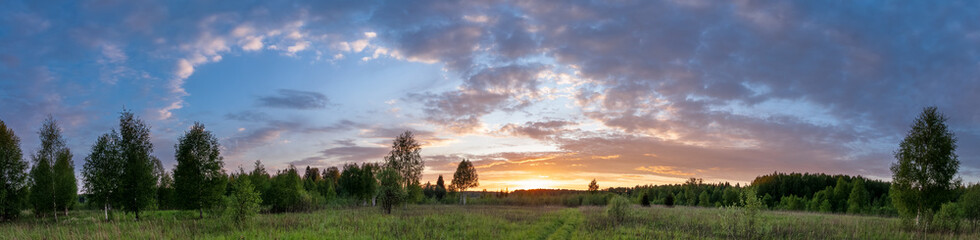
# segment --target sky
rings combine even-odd
[[[49,114],[61,124],[78,173],[96,138],[117,126],[120,111],[130,109],[149,124],[156,155],[170,171],[176,163],[173,145],[197,121],[219,137],[226,171],[250,170],[257,159],[270,169],[341,166],[345,164],[382,161],[396,136],[410,130],[423,145],[421,156],[426,160],[422,182],[433,181],[441,174],[448,180],[461,159],[472,159],[479,173],[480,189],[585,188],[593,178],[603,187],[681,183],[691,177],[745,184],[757,176],[777,172],[804,172],[857,175],[890,180],[894,153],[915,117],[927,106],[938,106],[958,140],[959,174],[965,182],[980,182],[980,21],[979,1],[737,1],[683,0],[647,1],[509,1],[487,0],[449,1],[155,1],[133,0],[32,1],[8,0],[0,2],[0,117],[21,139],[25,157],[38,150],[37,130]]]

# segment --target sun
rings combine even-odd
[[[525,180],[515,181],[510,184],[516,185],[515,190],[522,189],[549,189],[554,187],[555,183],[554,181],[541,179],[527,179]]]

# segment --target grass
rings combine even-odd
[[[184,211],[156,211],[144,213],[142,222],[131,221],[131,216],[118,216],[115,222],[100,221],[101,211],[74,211],[67,220],[56,223],[49,219],[24,218],[16,222],[0,224],[0,238],[25,239],[267,239],[275,238],[284,239],[710,239],[749,238],[745,236],[732,236],[726,229],[726,210],[713,208],[679,207],[672,208],[631,206],[629,217],[619,223],[608,217],[602,207],[567,208],[554,206],[414,205],[396,208],[390,216],[383,215],[378,208],[335,208],[306,213],[260,214],[251,224],[242,227],[236,226],[221,218],[215,217],[197,220],[195,213]],[[980,239],[978,232],[951,234],[910,232],[901,230],[898,219],[890,218],[793,212],[765,211],[751,238],[770,239]]]

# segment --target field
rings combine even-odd
[[[742,238],[779,239],[980,239],[978,232],[954,234],[908,232],[901,230],[898,219],[894,218],[771,211],[764,211],[753,235],[733,234],[727,230],[732,219],[729,210],[713,208],[679,207],[672,208],[632,206],[632,216],[621,223],[605,216],[605,209],[601,207],[532,207],[469,205],[409,205],[395,210],[392,215],[384,215],[376,208],[334,208],[305,213],[259,214],[250,225],[240,227],[218,217],[196,220],[193,212],[173,211],[148,212],[142,221],[137,222],[123,218],[113,222],[99,221],[100,211],[74,211],[69,220],[56,224],[49,220],[22,219],[17,222],[0,225],[0,238],[23,239],[268,239],[274,238],[285,239],[719,239]]]

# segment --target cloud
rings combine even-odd
[[[258,100],[260,106],[274,108],[297,109],[303,110],[314,109],[322,109],[330,105],[329,99],[321,93],[315,92],[284,89],[279,89],[277,95],[261,97]]]

